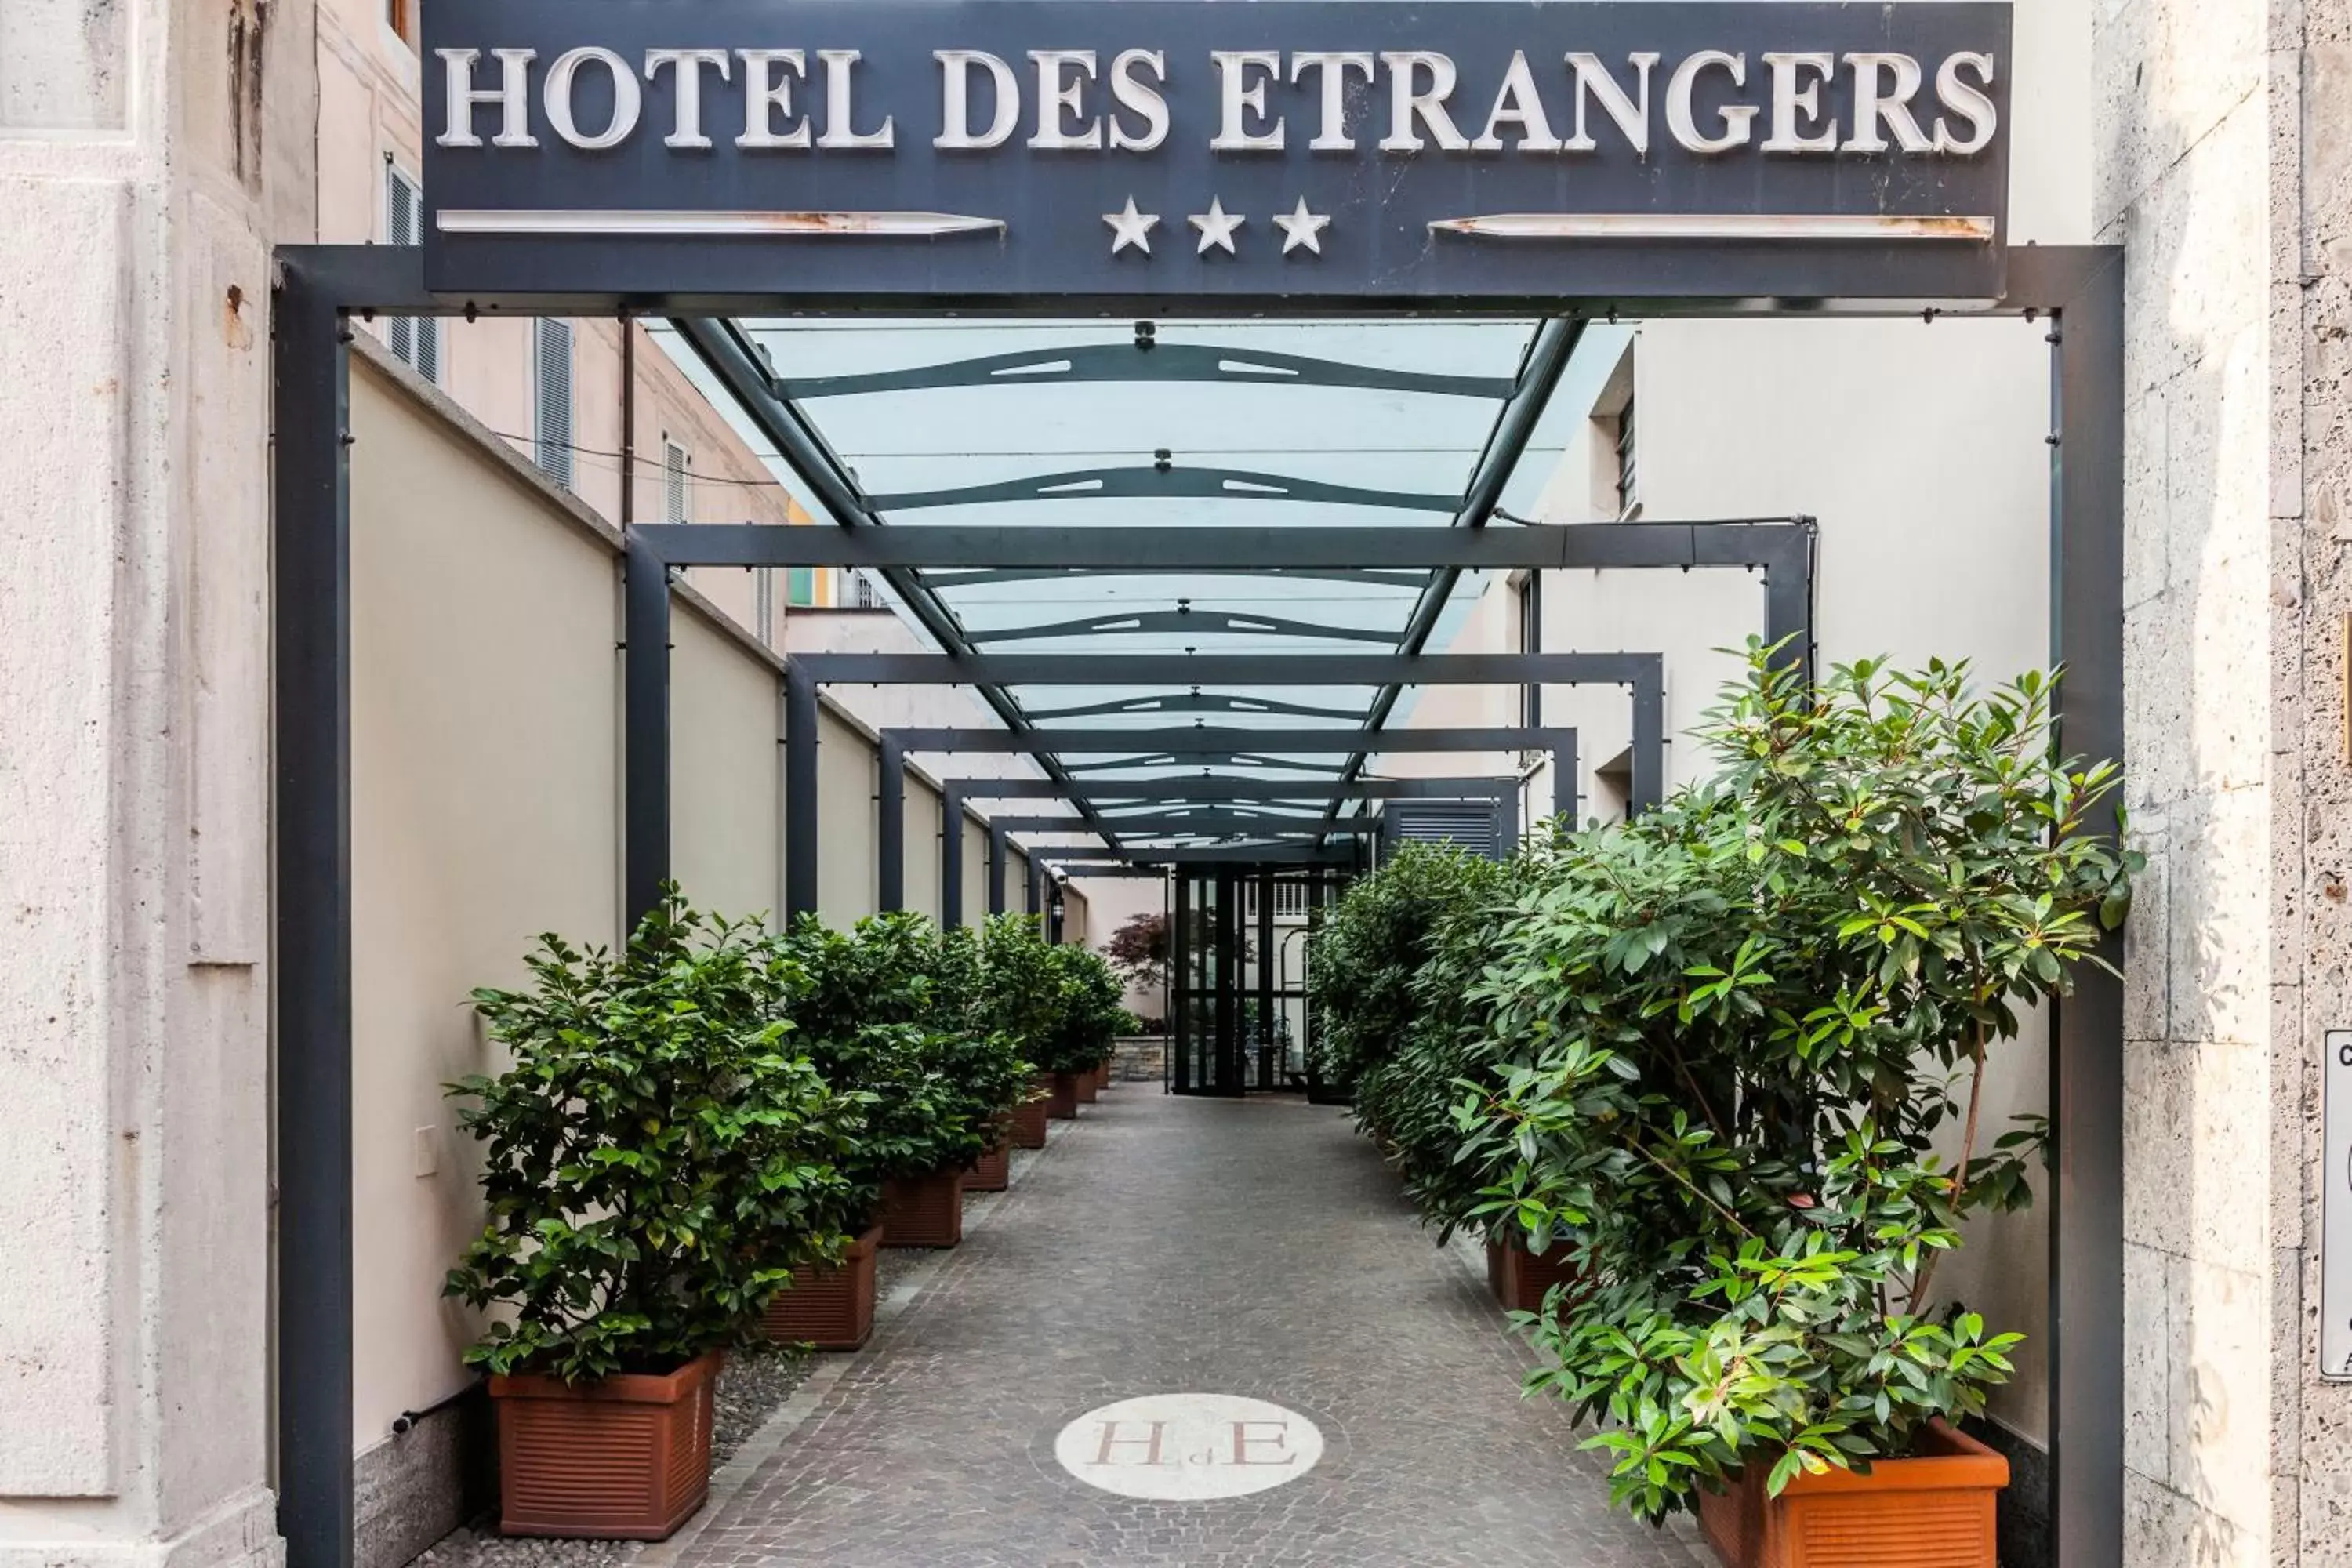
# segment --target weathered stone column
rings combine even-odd
[[[2129,247],[2126,585],[2132,826],[2152,858],[2130,929],[2126,1060],[2127,1561],[2135,1564],[2334,1563],[2352,1558],[2352,1391],[2316,1380],[2320,1041],[2326,1027],[2352,1025],[2352,756],[2347,756],[2344,659],[2352,582],[2343,568],[2352,470],[2346,336],[2352,325],[2352,64],[2345,0],[2293,5],[2236,0],[2194,5],[2133,0],[2095,13],[2099,220]]]
[[[0,1563],[262,1563],[277,1556],[269,1473],[268,889],[268,312],[272,241],[310,237],[313,65],[309,0],[0,0]]]

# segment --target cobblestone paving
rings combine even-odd
[[[1089,1568],[1101,1564],[1220,1568],[1410,1564],[1416,1568],[1692,1568],[1681,1542],[1609,1512],[1594,1458],[1575,1452],[1575,1432],[1556,1408],[1518,1397],[1524,1357],[1475,1280],[1416,1226],[1390,1174],[1337,1110],[1285,1100],[1177,1100],[1134,1084],[1087,1108],[844,1373],[815,1409],[685,1550],[679,1568],[822,1563],[851,1568]],[[1129,1500],[1083,1485],[1055,1465],[1051,1446],[1062,1426],[1095,1407],[1134,1395],[1176,1392],[1243,1394],[1289,1406],[1314,1420],[1327,1442],[1322,1462],[1297,1481],[1236,1500],[1179,1503]]]

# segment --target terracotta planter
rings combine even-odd
[[[982,1154],[964,1174],[962,1184],[963,1191],[1004,1192],[1009,1185],[1010,1154],[1011,1143],[1001,1140],[993,1148]]]
[[[1766,1496],[1763,1472],[1751,1469],[1725,1495],[1700,1494],[1700,1523],[1709,1543],[1727,1568],[1818,1568],[1866,1563],[1873,1568],[1996,1568],[1997,1494],[2009,1484],[2009,1466],[2003,1456],[1938,1420],[1923,1433],[1920,1457],[1876,1461],[1867,1477],[1839,1469],[1816,1477],[1800,1470],[1777,1500]]]
[[[809,1266],[795,1269],[792,1287],[774,1297],[762,1318],[762,1331],[769,1339],[785,1342],[807,1342],[819,1351],[854,1351],[862,1347],[873,1330],[876,1300],[876,1253],[883,1233],[877,1224],[855,1239],[838,1268]]]
[[[709,1489],[715,1380],[722,1357],[713,1351],[666,1375],[618,1374],[575,1387],[548,1375],[494,1375],[488,1384],[499,1419],[501,1479],[501,1530],[505,1534],[656,1541],[668,1537],[704,1503]]]
[[[1489,1287],[1507,1311],[1542,1311],[1546,1295],[1557,1284],[1573,1285],[1577,1278],[1565,1242],[1556,1243],[1540,1257],[1528,1252],[1515,1235],[1507,1243],[1487,1242]]]
[[[1107,1089],[1112,1086],[1114,1081],[1110,1061],[1107,1060],[1098,1064],[1096,1069],[1096,1079],[1097,1090]]]
[[[1070,1075],[1076,1102],[1080,1104],[1094,1103],[1097,1100],[1099,1085],[1098,1071],[1090,1069],[1080,1073]]]
[[[1076,1119],[1080,1098],[1077,1075],[1065,1072],[1053,1073],[1051,1087],[1046,1102],[1050,1118],[1060,1120]]]
[[[1008,1132],[1012,1147],[1033,1150],[1045,1148],[1047,1139],[1049,1081],[1041,1079],[1032,1091],[1036,1097],[1024,1102],[1011,1114],[1008,1123]]]
[[[882,1245],[895,1247],[953,1247],[961,1238],[961,1194],[964,1172],[950,1168],[916,1178],[892,1178],[885,1183],[883,1198]]]

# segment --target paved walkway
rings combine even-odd
[[[1418,1229],[1390,1173],[1337,1110],[1281,1100],[1221,1102],[1171,1099],[1137,1083],[1112,1090],[1029,1167],[963,1246],[926,1273],[919,1291],[682,1552],[679,1568],[821,1563],[852,1568],[1071,1568],[1131,1564],[1215,1568],[1410,1564],[1416,1568],[1692,1568],[1682,1542],[1608,1511],[1603,1483],[1559,1409],[1518,1395],[1522,1358],[1477,1279]],[[1139,1502],[1081,1484],[1055,1461],[1055,1434],[1095,1407],[1137,1395],[1188,1391],[1252,1395],[1307,1415],[1325,1438],[1322,1460],[1297,1480],[1244,1497],[1210,1501]]]

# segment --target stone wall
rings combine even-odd
[[[2352,1016],[2347,981],[2344,618],[2352,593],[2339,566],[2345,508],[2344,335],[2352,320],[2346,133],[2352,124],[2344,5],[2136,0],[2102,8],[2094,39],[2099,115],[2095,204],[2105,238],[2128,245],[2126,608],[2129,791],[2135,835],[2151,857],[2128,941],[2126,1083],[2127,1561],[2134,1564],[2336,1563],[2352,1555],[2346,1430],[2352,1396],[2315,1381],[2318,1047],[2321,1030]]]
[[[1111,1073],[1118,1082],[1163,1082],[1166,1059],[1166,1037],[1160,1035],[1120,1037],[1116,1042]]]
[[[313,85],[310,6],[301,0],[0,0],[0,444],[16,458],[0,510],[0,887],[7,890],[0,982],[0,1086],[16,1136],[0,1188],[9,1266],[0,1278],[0,1563],[259,1563],[276,1555],[269,1472],[268,344],[272,242],[310,237]]]

